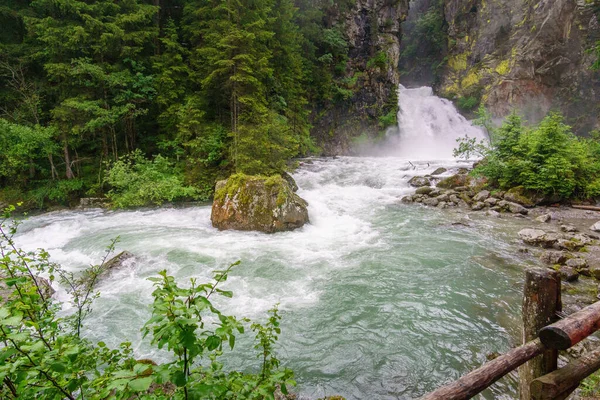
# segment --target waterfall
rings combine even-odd
[[[390,137],[392,144],[387,152],[388,154],[412,160],[436,160],[451,159],[453,150],[457,145],[457,139],[466,136],[480,140],[487,140],[487,136],[482,129],[473,125],[461,115],[450,101],[434,95],[431,87],[423,87],[408,89],[400,84],[398,94],[399,102],[398,125],[399,133]]]

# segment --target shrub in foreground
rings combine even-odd
[[[233,293],[218,288],[235,264],[222,271],[216,271],[214,283],[199,283],[192,279],[188,287],[178,286],[174,278],[163,271],[155,278],[151,319],[143,327],[144,335],[150,335],[153,346],[170,351],[172,361],[157,365],[149,360],[135,360],[130,342],[123,343],[114,350],[102,342],[94,343],[81,336],[81,327],[97,294],[93,292],[93,284],[102,268],[93,266],[79,279],[50,261],[46,251],[24,252],[13,243],[17,225],[8,225],[9,209],[0,222],[0,349],[0,398],[53,399],[272,399],[278,387],[285,395],[288,385],[294,385],[292,371],[280,368],[273,348],[280,332],[280,316],[276,307],[272,310],[266,324],[252,323],[260,365],[256,373],[238,372],[220,362],[220,357],[227,348],[234,349],[236,336],[244,333],[248,320],[225,315],[211,302],[215,295],[231,297]],[[66,317],[59,314],[61,305],[53,300],[39,277],[40,273],[49,276],[50,281],[58,280],[68,288],[75,312]],[[114,241],[109,248],[106,259],[114,247]]]

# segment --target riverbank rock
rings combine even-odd
[[[536,221],[543,223],[549,223],[551,220],[552,219],[550,214],[544,214],[540,216],[535,218]]]
[[[560,273],[561,279],[562,279],[568,282],[572,282],[578,280],[579,276],[579,273],[573,268],[566,266],[561,266],[560,269]]]
[[[550,248],[557,242],[559,238],[552,234],[546,233],[544,230],[527,228],[518,232],[518,235],[524,243],[535,246]]]
[[[80,198],[80,201],[79,208],[85,209],[88,208],[105,208],[109,207],[109,203],[108,199],[104,198],[94,198],[91,197],[87,198]]]
[[[460,187],[468,187],[471,182],[471,176],[464,174],[456,174],[446,178],[437,183],[436,187],[447,189],[452,189]]]
[[[600,232],[600,221],[599,221],[595,223],[590,227],[590,231],[591,230],[595,232]]]
[[[408,181],[408,182],[411,186],[419,188],[419,187],[430,186],[431,182],[430,181],[427,177],[419,176],[415,176]]]
[[[540,260],[546,264],[551,265],[563,264],[567,261],[568,257],[567,258],[567,253],[560,251],[546,251],[540,256]]]
[[[220,230],[226,230],[259,231],[269,233],[292,230],[302,226],[309,221],[307,206],[307,202],[294,193],[289,183],[279,175],[270,177],[252,176],[237,174],[217,183],[211,216],[212,225]]]

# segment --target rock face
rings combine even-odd
[[[474,98],[481,101],[497,117],[506,116],[514,108],[522,110],[529,122],[538,122],[550,109],[558,108],[568,117],[576,130],[584,132],[599,125],[599,115],[594,109],[600,99],[600,76],[590,69],[595,60],[595,55],[587,50],[593,47],[600,34],[597,2],[578,0],[545,0],[532,2],[528,0],[446,0],[444,13],[448,26],[448,62],[442,77],[440,92],[445,96],[453,98]]]
[[[240,173],[232,176],[227,180],[217,182],[214,201],[212,208],[211,219],[213,226],[221,230],[233,229],[246,231],[253,230],[269,233],[292,230],[302,226],[309,221],[307,207],[308,203],[294,193],[289,183],[278,175],[269,178],[248,176]]]
[[[324,24],[330,27],[342,27],[349,45],[348,60],[342,73],[345,80],[354,82],[351,87],[343,88],[351,91],[352,95],[345,101],[339,101],[332,104],[315,107],[311,122],[314,127],[311,133],[323,150],[324,155],[350,154],[352,139],[364,134],[373,137],[380,131],[379,117],[397,111],[397,89],[400,82],[400,74],[398,68],[401,34],[401,24],[408,14],[409,0],[356,0],[347,10],[335,1],[324,7]]]

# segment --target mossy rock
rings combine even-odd
[[[295,194],[291,184],[285,179],[278,174],[270,177],[235,174],[226,180],[217,182],[211,216],[212,225],[220,230],[259,231],[269,233],[292,230],[302,226],[309,221],[307,207],[307,202]]]
[[[532,207],[542,200],[539,196],[537,196],[532,192],[526,190],[520,186],[509,189],[504,195],[505,200],[520,204],[527,207]]]
[[[438,182],[436,186],[440,188],[453,189],[459,187],[468,187],[470,184],[472,179],[469,175],[459,174],[455,174]]]

